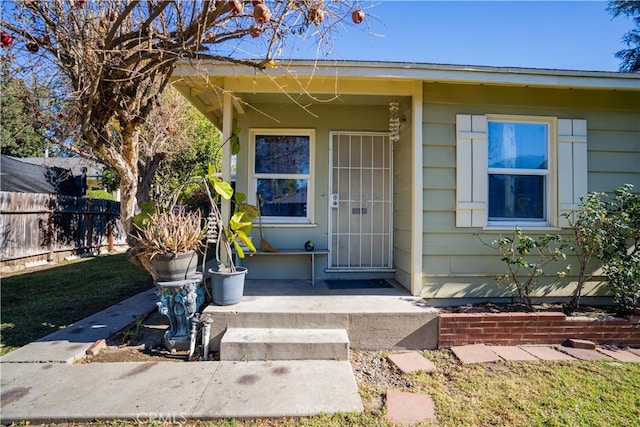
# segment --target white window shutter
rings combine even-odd
[[[456,160],[456,227],[486,227],[487,219],[487,120],[485,115],[468,115],[458,114],[456,118],[456,139],[457,143]]]
[[[587,125],[586,120],[578,119],[558,119],[558,211],[559,215],[558,222],[559,227],[569,227],[568,220],[564,215],[576,211],[580,203],[580,198],[588,193],[587,176]]]

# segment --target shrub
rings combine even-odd
[[[601,263],[601,259],[608,232],[606,224],[607,218],[607,208],[602,198],[604,193],[592,192],[582,198],[577,211],[565,215],[573,232],[574,245],[570,249],[575,253],[578,260],[579,267],[576,287],[569,302],[565,307],[565,313],[570,314],[578,308],[585,283],[591,280],[596,269]]]
[[[567,246],[560,235],[543,234],[536,239],[523,233],[520,229],[516,228],[513,237],[503,237],[493,242],[492,247],[497,248],[502,256],[501,260],[507,264],[507,273],[496,278],[498,286],[507,285],[512,295],[517,295],[521,304],[529,311],[533,311],[533,296],[543,277],[547,277],[544,272],[544,267],[551,262],[567,258],[563,250]],[[555,275],[553,281],[565,276],[567,272],[560,272]]]
[[[619,310],[624,313],[632,311],[639,306],[640,294],[640,194],[633,193],[633,185],[625,184],[617,189],[613,198],[608,205],[606,242],[602,255],[603,269],[613,293],[614,302],[618,304]]]
[[[569,222],[574,232],[575,251],[580,262],[578,286],[570,304],[577,306],[584,283],[592,278],[594,270],[601,265],[608,284],[611,288],[614,301],[618,306],[621,313],[631,312],[639,305],[640,291],[640,195],[633,192],[633,184],[624,184],[616,190],[611,199],[606,193],[592,192],[582,199],[578,210],[572,215],[568,216]],[[591,262],[591,273],[587,270]]]

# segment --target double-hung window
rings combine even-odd
[[[262,219],[267,223],[285,223],[300,224],[311,223],[313,219],[311,206],[313,187],[312,177],[313,165],[314,131],[310,130],[273,130],[255,129],[251,131],[252,157],[250,166],[252,173],[252,187],[259,198]]]
[[[456,119],[456,227],[547,227],[568,227],[567,216],[578,208],[581,197],[587,193],[587,120],[548,117],[457,114]]]
[[[487,161],[488,183],[488,225],[549,225],[550,157],[550,123],[488,120],[488,157]]]

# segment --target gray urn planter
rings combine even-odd
[[[196,274],[196,270],[198,263],[198,253],[194,250],[189,252],[177,253],[167,253],[154,256],[151,261],[156,272],[158,281],[173,281],[186,280],[192,277]]]
[[[215,305],[229,305],[238,304],[243,298],[245,277],[248,270],[244,267],[237,267],[235,272],[225,272],[210,270],[209,271],[211,282],[213,301]]]

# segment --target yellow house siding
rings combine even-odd
[[[590,90],[484,86],[426,83],[424,89],[424,128],[423,158],[424,200],[422,297],[430,299],[506,297],[506,289],[496,287],[495,276],[506,271],[497,251],[482,243],[490,243],[500,235],[500,231],[482,229],[478,227],[456,228],[456,114],[500,114],[555,117],[587,120],[588,191],[610,191],[625,183],[633,183],[640,191],[640,108],[638,93]],[[566,282],[569,286],[544,288],[541,292],[548,296],[568,295],[574,287]],[[590,295],[603,295],[606,291],[602,284],[594,283],[589,286]],[[563,266],[548,266],[546,271],[559,271]],[[511,234],[513,230],[503,230],[502,234]]]

